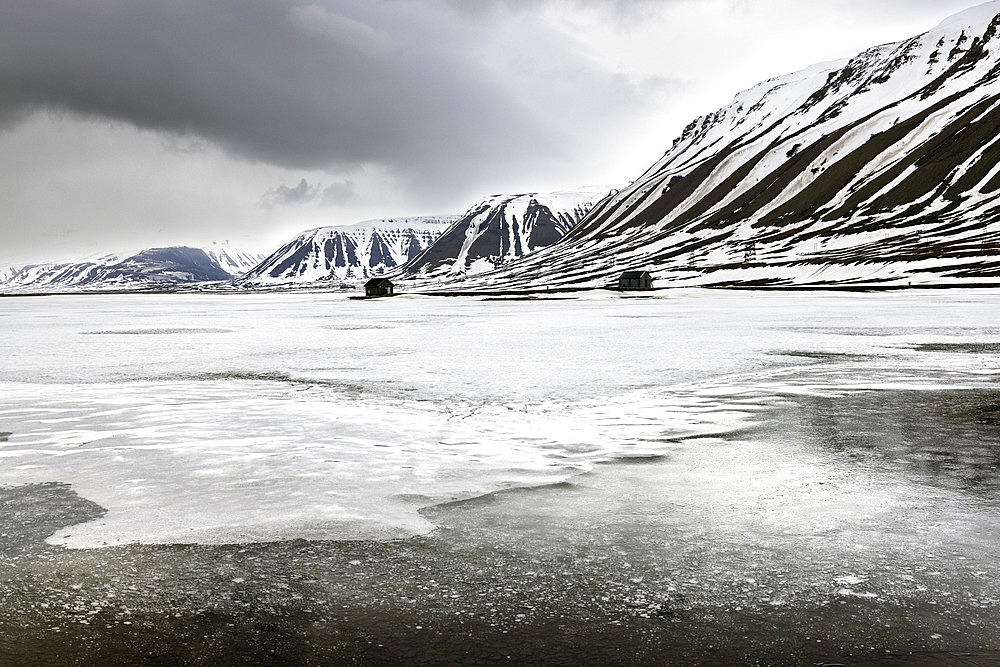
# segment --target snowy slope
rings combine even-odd
[[[817,65],[797,73],[771,79],[737,95],[730,105],[691,123],[660,160],[631,185],[601,203],[559,243],[520,262],[517,269],[489,276],[492,285],[608,285],[625,268],[649,268],[661,284],[935,284],[1000,282],[1000,2],[996,0],[957,15],[924,34],[902,42],[875,47],[845,61]]]
[[[553,245],[572,229],[609,189],[601,187],[591,187],[578,190],[543,194],[494,195],[476,204],[425,251],[404,267],[401,277],[440,277],[478,274],[496,269],[541,248]]]
[[[168,288],[180,285],[205,282],[227,282],[240,275],[263,259],[263,255],[235,250],[227,246],[215,246],[209,250],[180,246],[175,247],[146,249],[136,253],[111,254],[67,262],[29,265],[0,273],[0,289],[8,291],[35,291],[77,289],[141,289]]]
[[[255,267],[267,257],[263,253],[241,250],[225,245],[215,245],[204,249],[210,258],[233,278],[239,278]]]
[[[456,220],[458,216],[436,216],[368,221],[349,226],[324,227],[304,232],[272,254],[235,283],[242,287],[253,287],[283,285],[327,284],[331,282],[357,282],[374,275],[381,275],[406,263],[421,253]]]

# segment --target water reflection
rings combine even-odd
[[[804,396],[795,398],[795,406],[780,418],[791,437],[844,457],[856,464],[870,467],[920,483],[955,490],[960,490],[1000,500],[1000,391],[971,390],[884,390],[860,392],[838,396]]]

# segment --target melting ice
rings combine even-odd
[[[428,532],[434,526],[418,512],[423,507],[507,488],[562,482],[602,461],[679,453],[696,458],[700,435],[721,435],[750,425],[791,395],[835,396],[888,387],[919,390],[988,387],[996,382],[1000,359],[1000,294],[989,290],[878,294],[675,291],[644,300],[593,292],[572,300],[495,301],[410,297],[360,302],[325,294],[204,295],[86,295],[6,299],[0,318],[0,431],[11,434],[0,445],[0,485],[60,480],[108,510],[102,519],[60,530],[49,541],[77,548],[130,543],[227,543],[295,539],[384,539]],[[696,479],[679,476],[671,493],[706,492]]]

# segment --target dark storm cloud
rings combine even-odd
[[[462,12],[484,15],[494,14],[499,11],[533,11],[545,6],[560,5],[571,8],[595,8],[606,10],[608,14],[617,18],[635,18],[650,10],[669,5],[680,4],[690,0],[439,0]],[[397,0],[404,2],[411,0]]]
[[[311,4],[279,0],[178,0],[150,1],[106,0],[0,0],[0,120],[9,122],[41,107],[125,121],[141,128],[205,136],[235,154],[290,168],[318,168],[378,163],[413,179],[453,163],[457,175],[476,159],[506,160],[554,150],[552,129],[518,102],[516,95],[498,86],[475,53],[475,35],[464,35],[458,23],[448,25],[426,11],[430,4],[337,1]]]
[[[630,128],[630,120],[649,118],[650,111],[681,84],[649,74],[653,66],[633,73],[608,50],[591,49],[600,36],[573,26],[575,13],[585,9],[583,25],[611,25],[623,35],[669,6],[695,7],[697,0],[0,0],[0,130],[42,109],[90,118],[110,119],[162,133],[183,146],[202,146],[202,137],[239,157],[296,170],[323,169],[336,180],[352,174],[378,173],[382,183],[411,197],[493,187],[491,181],[556,173],[618,149],[613,128]],[[845,6],[878,7],[887,14],[963,4],[966,0],[835,0]],[[370,197],[371,183],[362,178],[317,196],[325,203]],[[718,11],[720,23],[753,4],[750,0],[721,0]],[[662,69],[668,75],[697,81],[702,72],[671,69],[668,61]],[[545,9],[547,24],[531,14]],[[283,186],[294,190],[298,174]],[[12,155],[4,167],[17,168]]]

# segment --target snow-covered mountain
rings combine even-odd
[[[608,285],[626,268],[649,268],[661,284],[943,284],[1000,283],[1000,3],[993,1],[954,16],[928,32],[902,42],[875,47],[848,60],[818,65],[796,73],[771,79],[737,95],[729,106],[693,121],[659,161],[630,186],[601,202],[557,244],[526,258],[510,270],[489,274],[489,285],[515,287],[538,285]]]
[[[440,277],[477,274],[496,269],[541,248],[554,244],[579,222],[595,203],[608,192],[608,188],[591,187],[578,190],[543,194],[494,195],[476,204],[428,248],[404,267],[400,277]]]
[[[488,271],[554,243],[564,236],[606,192],[606,188],[592,188],[548,194],[495,195],[471,207],[465,215],[375,220],[348,226],[324,227],[303,232],[234,283],[241,287],[316,285],[345,282],[355,283],[375,275],[390,275],[405,278],[445,278]]]
[[[241,251],[222,245],[207,250],[182,246],[149,249],[134,253],[112,254],[69,262],[29,265],[0,272],[0,289],[11,291],[36,291],[74,289],[100,290],[111,289],[164,289],[192,283],[211,282],[227,282],[241,275],[263,259],[262,255]]]
[[[255,267],[266,258],[266,254],[258,252],[250,252],[243,250],[239,250],[228,245],[214,245],[204,249],[207,255],[226,272],[233,278],[239,278]]]
[[[236,282],[240,287],[322,284],[360,281],[375,275],[380,275],[398,267],[415,258],[456,221],[458,216],[435,216],[367,221],[349,226],[324,227],[304,232],[272,254]]]

